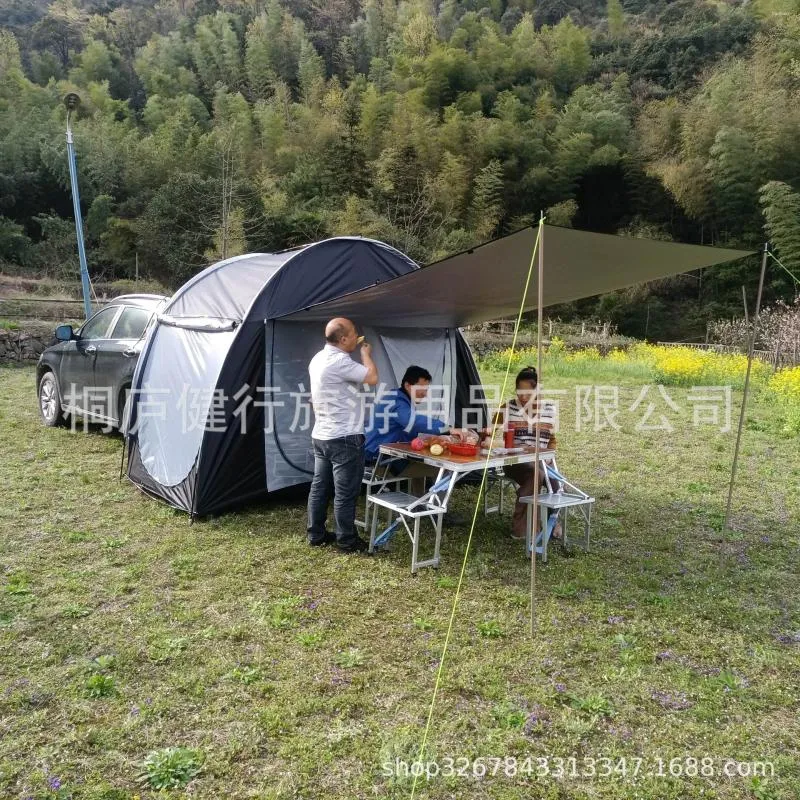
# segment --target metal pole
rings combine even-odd
[[[80,266],[83,299],[85,315],[87,319],[91,316],[90,285],[83,235],[82,217],[81,213],[74,146],[70,122],[70,110],[67,114],[67,124],[66,137],[70,178],[77,238]]]
[[[534,636],[536,615],[535,599],[536,579],[536,529],[539,524],[539,507],[538,498],[540,486],[540,460],[539,456],[540,442],[540,424],[542,412],[541,386],[542,354],[543,298],[544,261],[543,256],[544,230],[544,215],[540,211],[540,219],[537,286],[537,383],[536,394],[537,408],[535,432],[535,443],[533,520],[531,564],[531,610],[530,633]],[[543,543],[546,529],[543,525]]]
[[[750,378],[761,304],[769,247],[769,243],[765,243],[764,248],[757,296],[752,328],[748,348],[748,361],[739,420],[728,494],[725,517],[722,532],[724,546],[725,533],[728,529],[731,507],[739,456],[741,439],[748,397]],[[721,549],[721,560],[723,553],[723,549]]]
[[[743,303],[745,322],[747,327],[749,327],[750,322],[749,318],[746,292],[746,288],[743,284],[742,286]]]

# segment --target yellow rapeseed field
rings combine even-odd
[[[603,356],[595,346],[575,351],[568,350],[563,340],[554,337],[545,353],[544,371],[559,375],[584,375],[598,379],[631,378],[651,381],[667,386],[728,386],[741,389],[744,384],[747,367],[747,357],[743,354],[721,353],[682,346],[670,347],[639,343],[625,349],[615,349]],[[792,434],[800,433],[800,367],[780,370],[773,375],[771,365],[759,359],[754,359],[751,372],[751,385],[754,390],[764,392],[775,401],[778,414],[786,432]],[[511,358],[511,381],[520,367],[536,363],[537,353],[535,348],[522,348],[513,352],[509,348],[488,355],[483,361],[484,367],[504,371]]]
[[[794,434],[800,433],[800,366],[784,369],[777,372],[769,379],[768,389],[781,408],[784,420],[786,432]]]

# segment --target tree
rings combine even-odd
[[[202,223],[214,215],[219,194],[217,182],[194,173],[178,173],[171,176],[167,182],[155,193],[137,222],[137,249],[149,274],[168,285],[180,284],[197,271],[205,262],[205,252],[213,246],[213,230]]]
[[[175,97],[184,94],[196,95],[198,90],[197,76],[192,70],[192,49],[178,32],[174,31],[165,36],[157,35],[150,39],[140,52],[135,61],[135,71],[142,83],[148,96]]]
[[[107,228],[109,219],[111,215],[113,199],[110,195],[98,195],[93,201],[86,216],[85,223],[87,238],[90,243],[99,243]]]
[[[608,0],[607,5],[607,11],[608,29],[610,38],[615,41],[619,40],[624,35],[625,29],[625,20],[623,8],[620,0]]]
[[[74,5],[73,0],[56,0],[49,7],[47,13],[33,28],[33,41],[37,47],[52,51],[59,60],[62,67],[66,68],[69,64],[72,53],[81,49],[84,41],[84,33],[88,24],[88,15]]]
[[[76,59],[78,63],[70,72],[70,80],[79,86],[86,87],[93,82],[97,83],[108,82],[110,95],[119,98],[127,98],[129,89],[128,83],[121,70],[119,54],[112,51],[103,41],[91,41]]]
[[[31,243],[22,226],[0,215],[0,262],[10,262],[17,265],[25,265],[28,260]]]
[[[470,210],[470,221],[477,242],[490,240],[496,232],[503,214],[503,193],[504,185],[502,171],[502,166],[499,161],[493,160],[484,167],[480,169],[473,182],[472,200]]]
[[[19,46],[16,38],[10,31],[0,30],[0,81],[5,81],[12,71],[21,75],[22,69]]]
[[[79,266],[76,231],[74,222],[52,213],[39,214],[33,218],[40,229],[41,235],[40,241],[36,245],[32,254],[35,264],[44,275],[57,278],[77,280],[79,275]]]
[[[573,220],[578,212],[578,205],[574,200],[570,199],[554,205],[548,208],[545,213],[547,222],[553,225],[565,227],[572,227]]]
[[[430,230],[437,222],[433,213],[434,201],[415,145],[406,144],[398,148],[387,148],[381,155],[376,166],[375,185],[376,205],[397,232],[394,244],[415,258],[424,260],[426,253],[425,240]]]
[[[800,279],[800,195],[784,182],[772,181],[763,185],[759,191],[761,208],[765,222],[764,227],[772,244],[775,248],[782,263]]]
[[[587,33],[572,22],[570,18],[564,18],[555,27],[543,26],[537,38],[534,51],[536,73],[550,80],[559,91],[567,93],[584,81],[591,64],[591,55]]]
[[[746,242],[753,241],[757,228],[757,208],[759,177],[763,175],[755,149],[748,135],[740,129],[724,127],[719,130],[709,153],[710,157],[706,167],[713,185],[713,202],[718,230],[727,232],[725,238]]]
[[[435,22],[433,16],[421,8],[417,8],[412,13],[402,28],[401,39],[404,52],[413,57],[424,57],[429,54],[437,38]]]
[[[243,87],[243,71],[241,47],[237,30],[235,26],[239,19],[223,12],[218,12],[212,16],[204,16],[199,19],[195,29],[195,36],[192,47],[192,55],[195,66],[204,86],[210,94],[219,82],[235,92]]]
[[[277,73],[272,61],[270,49],[270,41],[276,32],[270,32],[270,27],[268,15],[263,12],[251,22],[247,29],[245,41],[245,68],[249,90],[249,94],[252,99],[267,98],[272,92],[273,85],[277,77]]]
[[[311,106],[320,102],[325,86],[325,76],[324,61],[309,40],[303,38],[300,49],[298,68],[298,75],[301,98],[305,104]]]

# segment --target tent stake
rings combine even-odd
[[[531,609],[530,632],[532,637],[535,633],[536,621],[535,591],[536,587],[536,535],[535,530],[539,523],[539,505],[538,501],[540,478],[540,461],[539,457],[540,441],[540,423],[542,412],[541,387],[542,350],[543,306],[543,276],[544,262],[543,258],[544,230],[544,214],[540,211],[537,292],[537,408],[535,438],[534,485],[533,523],[531,562],[531,583],[530,587],[531,601]],[[545,531],[543,526],[543,547]]]
[[[120,466],[120,470],[119,481],[121,481],[123,476],[125,455],[127,440],[127,436],[123,436],[122,452]]]
[[[751,333],[748,345],[748,360],[739,419],[728,493],[725,517],[722,530],[722,539],[720,551],[720,566],[723,561],[725,552],[726,534],[729,525],[733,492],[734,488],[740,450],[741,439],[748,397],[751,371],[758,325],[769,246],[768,241],[764,246],[759,283]]]

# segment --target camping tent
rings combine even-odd
[[[537,231],[528,228],[420,269],[411,259],[384,243],[353,237],[339,237],[281,253],[245,255],[212,265],[184,285],[165,308],[142,353],[134,379],[130,413],[128,477],[142,489],[194,514],[208,513],[281,488],[309,481],[313,470],[306,392],[308,360],[321,347],[323,322],[335,316],[351,316],[371,340],[382,383],[396,386],[406,366],[415,362],[431,370],[435,383],[447,387],[443,415],[461,421],[470,409],[477,425],[484,408],[481,393],[472,397],[470,387],[479,385],[478,371],[458,326],[518,313]],[[544,307],[743,257],[747,252],[588,233],[544,225]],[[525,311],[536,307],[535,280],[528,293]]]
[[[206,514],[285,487],[310,481],[313,469],[307,363],[324,342],[322,324],[282,321],[289,312],[343,296],[419,269],[418,264],[385,243],[354,237],[340,237],[275,254],[251,254],[228,259],[206,268],[177,291],[163,311],[145,345],[134,376],[128,422],[128,478],[145,491],[195,515]],[[398,329],[378,321],[360,327],[370,340],[382,383],[394,389],[408,364],[420,363],[431,371],[434,384],[447,388],[440,402],[443,417],[459,417],[469,401],[470,386],[479,385],[478,373],[466,342],[455,327]]]

